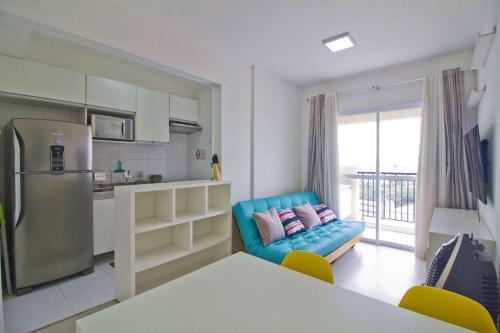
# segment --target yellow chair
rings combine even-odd
[[[289,252],[283,260],[281,266],[285,267],[322,280],[333,284],[334,281],[332,268],[327,260],[321,256],[310,252],[299,250]]]
[[[400,307],[432,317],[476,332],[485,333],[496,333],[497,331],[494,323],[488,311],[479,303],[469,298],[447,290],[425,286],[414,286],[407,291],[399,303]]]

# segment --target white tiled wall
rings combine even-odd
[[[122,161],[122,165],[125,170],[131,170],[133,177],[139,171],[143,171],[148,180],[150,174],[161,174],[164,180],[169,181],[185,180],[188,179],[188,136],[184,134],[180,134],[170,133],[170,145],[152,144],[119,143],[93,142],[93,170],[107,173],[107,182],[110,182],[110,177],[111,173],[116,167],[118,161]],[[123,182],[124,180],[121,174],[113,174],[113,182]]]
[[[197,98],[200,102],[200,116],[199,123],[203,129],[201,132],[196,132],[188,135],[187,149],[188,155],[188,179],[207,179],[211,177],[211,168],[210,166],[212,154],[212,135],[213,131],[212,126],[212,87],[205,87],[195,92]],[[206,159],[196,159],[196,153],[198,149],[203,149],[206,153]]]

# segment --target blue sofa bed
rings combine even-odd
[[[280,264],[288,252],[295,250],[303,250],[315,253],[325,257],[331,262],[353,246],[356,242],[360,240],[365,227],[363,222],[349,222],[340,220],[324,225],[317,226],[307,231],[275,242],[264,247],[253,216],[253,212],[262,212],[274,207],[278,210],[304,204],[308,202],[313,205],[320,203],[316,195],[311,192],[297,193],[258,199],[242,201],[233,206],[233,214],[239,227],[243,242],[249,253],[253,255],[275,263]]]

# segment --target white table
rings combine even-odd
[[[429,245],[426,257],[427,261],[427,267],[429,267],[434,255],[441,245],[447,242],[460,233],[473,234],[474,239],[480,240],[485,246],[486,250],[494,260],[496,255],[496,244],[494,239],[487,227],[484,221],[479,221],[478,215],[477,211],[473,210],[455,209],[436,207],[434,210],[429,232]]]
[[[77,331],[81,333],[90,333],[137,332],[141,333],[158,332],[226,332],[230,333],[299,332],[400,332],[469,332],[464,329],[403,309],[376,300],[287,269],[243,253],[238,253],[135,297],[77,321]]]

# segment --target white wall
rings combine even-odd
[[[497,33],[489,55],[487,63],[481,74],[482,81],[487,85],[487,89],[478,110],[478,122],[481,139],[489,139],[489,159],[490,163],[487,190],[487,205],[480,204],[480,212],[481,216],[486,222],[494,236],[497,242],[497,253],[500,253],[500,176],[499,172],[500,162],[500,38],[498,30],[500,26],[500,5],[497,20]],[[500,257],[497,255],[497,261]]]
[[[202,131],[193,133],[188,136],[188,146],[187,150],[188,164],[188,175],[187,179],[193,180],[200,179],[209,179],[211,176],[211,161],[213,142],[213,100],[213,90],[211,86],[207,86],[199,89],[195,92],[196,99],[200,101],[200,116],[199,123],[202,127]],[[198,149],[205,150],[206,158],[204,159],[196,159],[196,153]]]
[[[305,186],[307,169],[307,138],[309,111],[309,103],[305,100],[312,96],[324,93],[349,91],[349,90],[370,88],[375,85],[382,86],[389,84],[421,77],[446,68],[460,67],[464,69],[469,69],[472,57],[472,49],[429,59],[420,60],[392,66],[350,76],[306,87],[302,101],[302,145],[301,186]],[[407,87],[415,91],[413,83]]]
[[[254,198],[263,197],[300,191],[300,101],[301,91],[298,87],[278,78],[259,68],[255,68],[254,81],[254,138]]]
[[[232,202],[250,198],[250,172],[251,164],[250,155],[251,66],[240,62],[236,59],[230,59],[216,51],[206,49],[188,37],[183,36],[145,19],[132,12],[118,6],[114,6],[105,1],[93,0],[79,1],[52,1],[48,2],[28,1],[3,1],[0,5],[0,15],[6,20],[20,22],[37,30],[98,48],[102,48],[113,54],[157,67],[160,65],[181,71],[221,85],[221,140],[221,147],[215,147],[221,156],[223,176],[233,181]],[[280,155],[282,148],[275,152]],[[288,131],[282,135],[289,135]]]

